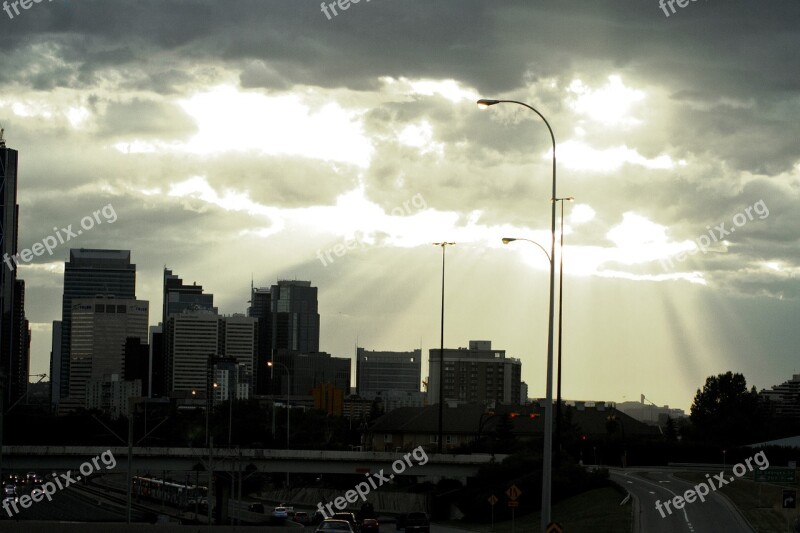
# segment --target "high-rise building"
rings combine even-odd
[[[311,286],[311,281],[280,280],[269,288],[259,288],[251,287],[251,297],[248,315],[258,319],[258,344],[254,376],[257,394],[279,394],[286,389],[285,376],[268,368],[267,363],[294,354],[312,354],[319,351],[320,319],[318,312],[317,287]]]
[[[6,408],[23,396],[27,390],[29,357],[30,333],[24,311],[24,282],[18,280],[16,267],[19,261],[17,254],[19,208],[17,204],[18,164],[18,151],[7,148],[0,130],[0,252],[3,264],[0,268],[0,388]]]
[[[166,324],[168,317],[173,314],[178,314],[186,310],[210,310],[217,314],[217,309],[213,305],[213,294],[204,294],[202,285],[198,285],[194,282],[192,285],[184,284],[182,279],[172,273],[172,270],[164,268],[162,324]]]
[[[167,383],[170,395],[198,393],[204,395],[208,394],[208,369],[209,359],[218,355],[220,340],[219,316],[211,310],[187,310],[177,314],[172,314],[168,317],[165,328],[166,359],[168,363]]]
[[[276,350],[288,350],[301,353],[314,353],[319,351],[320,321],[318,310],[317,287],[312,287],[310,281],[287,280],[279,280],[277,284],[271,287],[272,341],[271,349]]]
[[[406,352],[372,351],[357,347],[356,378],[358,394],[363,397],[372,399],[375,394],[389,391],[420,392],[421,368],[421,349]]]
[[[107,297],[96,298],[74,298],[71,311],[71,330],[69,395],[60,403],[59,412],[66,412],[80,408],[88,408],[87,399],[87,388],[90,381],[105,381],[111,375],[124,376],[125,345],[129,337],[146,339],[148,330],[149,302],[138,300]]]
[[[257,345],[257,333],[258,323],[256,318],[245,316],[241,314],[220,317],[220,345],[218,351],[218,355],[228,358],[232,358],[244,366],[248,376],[253,376]]]
[[[499,404],[516,404],[520,401],[521,363],[519,359],[507,358],[504,350],[491,349],[491,341],[469,341],[469,348],[444,349],[443,397],[445,401],[460,403],[483,403],[490,407]],[[439,372],[441,365],[440,349],[429,349],[429,376],[428,404],[437,404],[439,396]]]
[[[87,409],[99,410],[109,415],[111,419],[116,419],[122,416],[127,417],[129,412],[129,398],[142,396],[142,384],[140,380],[125,380],[115,373],[99,379],[92,379],[87,383],[86,398],[85,402]]]
[[[170,269],[165,268],[163,274],[162,327],[162,335],[155,335],[161,342],[160,347],[153,344],[154,358],[153,372],[154,376],[152,395],[157,396],[167,396],[173,392],[175,383],[173,379],[175,366],[171,358],[174,353],[170,351],[168,344],[171,340],[166,334],[167,325],[170,317],[181,314],[187,311],[204,311],[216,316],[218,311],[213,304],[213,294],[204,293],[203,286],[196,283],[187,284]],[[178,376],[178,383],[184,383],[178,390],[197,390],[205,387],[205,377],[202,382],[197,382],[197,368],[192,367],[192,378]],[[194,384],[189,389],[185,389],[184,377]],[[217,355],[217,348],[207,353],[205,357]],[[206,359],[195,363],[201,364],[205,373]],[[180,375],[181,365],[186,364],[186,361],[178,365]],[[179,357],[186,357],[188,354],[178,354]]]
[[[272,359],[271,333],[272,329],[271,298],[271,288],[256,288],[251,285],[251,294],[250,305],[248,309],[248,316],[257,319],[258,327],[255,367],[253,372],[254,388],[255,394],[268,394],[270,382],[270,373],[266,364]]]
[[[64,279],[64,291],[62,301],[62,313],[60,361],[60,398],[66,398],[70,390],[70,373],[73,300],[80,298],[94,298],[98,296],[113,297],[124,300],[135,300],[136,265],[130,263],[130,250],[82,249],[70,249],[70,260],[65,264]],[[53,401],[58,401],[54,396]]]

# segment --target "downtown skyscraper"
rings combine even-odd
[[[18,151],[7,148],[0,129],[0,252],[4,260],[0,270],[0,387],[2,387],[2,403],[6,409],[26,393],[28,381],[30,345],[30,332],[24,310],[25,281],[17,280],[17,271],[10,259],[16,256],[18,243],[18,224],[19,208],[17,203],[18,165]]]
[[[65,263],[64,280],[64,291],[62,299],[62,310],[60,350],[53,349],[54,359],[51,363],[51,373],[59,372],[60,380],[58,388],[58,399],[68,398],[70,387],[70,374],[72,323],[72,313],[74,300],[82,298],[94,298],[99,296],[130,300],[135,300],[136,265],[130,263],[130,250],[82,249],[70,249],[70,260]],[[56,391],[53,391],[52,403],[57,404]]]

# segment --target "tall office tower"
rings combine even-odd
[[[362,396],[389,391],[420,392],[421,374],[421,349],[405,352],[371,351],[361,348],[357,348],[356,377],[358,394]]]
[[[232,316],[222,316],[219,323],[220,331],[219,337],[220,343],[217,353],[223,357],[235,359],[238,364],[244,365],[247,375],[252,379],[255,361],[257,345],[257,334],[258,322],[256,318],[245,316],[241,314],[236,314]]]
[[[9,374],[9,391],[8,398],[13,401],[25,395],[28,387],[31,332],[29,326],[29,322],[25,316],[25,284],[24,280],[16,279],[15,283],[14,300],[14,308],[12,312],[11,346]]]
[[[490,341],[469,341],[469,348],[444,349],[443,397],[445,401],[453,401],[462,403],[479,402],[491,407],[500,404],[518,404],[520,399],[521,363],[519,359],[506,358],[505,350],[492,350]],[[429,404],[438,404],[439,390],[440,349],[429,349],[429,381],[428,400]]]
[[[198,285],[194,282],[192,285],[184,284],[182,279],[172,273],[172,270],[165,268],[163,282],[163,299],[162,324],[166,324],[167,320],[170,315],[180,313],[187,309],[194,310],[209,310],[216,314],[218,309],[213,306],[213,294],[204,294],[202,285]]]
[[[277,284],[271,287],[272,345],[272,350],[287,350],[303,353],[319,352],[320,318],[318,312],[317,287],[312,287],[310,281],[285,280],[279,280]]]
[[[185,284],[181,278],[174,274],[172,270],[165,268],[163,275],[162,326],[162,331],[166,333],[166,329],[170,316],[179,315],[185,311],[207,311],[215,315],[219,312],[213,304],[213,294],[204,294],[202,285],[195,283]],[[157,397],[170,395],[173,390],[173,381],[172,377],[174,366],[168,344],[170,340],[166,334],[162,334],[161,339],[161,352],[163,356],[160,361],[161,367],[152,369],[155,374],[161,377],[161,381],[154,382],[154,393]],[[217,348],[207,355],[217,355]],[[196,388],[202,389],[204,385]],[[159,348],[153,348],[157,352]]]
[[[16,267],[19,260],[17,256],[18,221],[19,210],[17,205],[18,161],[18,151],[7,148],[0,129],[0,253],[4,264],[0,265],[0,384],[6,408],[18,400],[27,391],[28,373],[29,334],[24,313],[24,285],[18,284]]]
[[[81,408],[87,408],[87,388],[91,381],[109,381],[113,375],[124,376],[124,355],[126,340],[131,337],[146,339],[148,330],[149,302],[140,300],[122,299],[111,297],[99,297],[95,298],[73,298],[71,313],[71,330],[69,395],[63,399],[59,408],[60,414]]]
[[[251,282],[251,293],[250,306],[248,310],[248,316],[258,320],[258,328],[255,369],[253,373],[254,389],[255,394],[268,394],[271,374],[267,366],[272,357],[271,342],[272,321],[271,306],[271,288],[254,288]]]
[[[73,299],[82,298],[94,298],[98,296],[112,296],[119,299],[135,300],[136,265],[130,263],[130,250],[82,249],[70,249],[70,260],[65,264],[64,279],[64,291],[62,301],[62,315],[60,360],[60,398],[67,398],[70,390],[70,371]]]
[[[195,393],[204,396],[212,393],[208,388],[208,359],[218,355],[220,340],[219,316],[211,310],[191,310],[187,309],[179,314],[171,314],[167,320],[164,333],[168,371],[167,379],[169,394],[172,396]]]
[[[276,285],[272,285],[270,289],[271,323],[269,360],[281,362],[293,370],[294,360],[292,355],[315,353],[319,351],[320,318],[318,312],[317,288],[311,286],[311,281],[279,280]],[[281,394],[287,387],[285,381],[287,377],[282,370],[270,369],[268,390],[270,394]],[[292,390],[299,390],[294,378],[296,372],[292,372]],[[309,394],[303,390],[301,394]]]

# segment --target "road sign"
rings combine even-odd
[[[795,470],[786,468],[769,468],[765,470],[754,470],[754,480],[757,482],[796,482],[796,477]]]
[[[563,527],[562,525],[558,523],[552,522],[548,524],[546,529],[546,533],[563,533]]]
[[[495,495],[492,494],[488,499],[489,503],[493,506],[497,503],[498,499]]]
[[[511,508],[515,508],[519,506],[519,501],[513,501],[513,500],[508,502],[508,507]]]
[[[797,500],[796,495],[796,490],[783,490],[782,499],[782,508],[787,509],[795,509]]]
[[[517,500],[522,493],[521,491],[516,485],[512,484],[506,492],[506,494],[510,500],[515,501],[513,500]]]

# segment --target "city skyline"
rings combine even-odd
[[[221,314],[246,313],[251,286],[269,286],[276,280],[309,280],[319,289],[320,351],[355,360],[356,346],[380,352],[438,348],[441,269],[436,240],[456,241],[447,256],[444,345],[455,349],[473,339],[489,339],[521,362],[530,397],[543,397],[547,324],[547,259],[530,243],[501,244],[501,237],[521,237],[549,246],[549,138],[537,116],[518,106],[501,105],[480,111],[474,102],[481,97],[521,100],[535,106],[552,124],[557,144],[559,195],[577,198],[565,206],[563,396],[567,399],[622,402],[641,396],[686,410],[707,376],[740,371],[759,390],[780,384],[798,372],[798,235],[797,73],[790,52],[800,41],[795,27],[800,7],[787,0],[766,6],[732,2],[721,5],[696,2],[667,15],[654,3],[585,2],[580,5],[478,2],[363,2],[328,18],[316,5],[269,0],[246,8],[197,1],[193,10],[165,4],[157,12],[145,5],[113,1],[43,4],[1,23],[0,118],[8,147],[19,152],[19,251],[55,242],[52,252],[19,261],[16,272],[25,282],[25,310],[32,332],[30,374],[48,372],[52,322],[60,319],[65,261],[71,248],[127,249],[137,267],[136,297],[150,302],[150,326],[159,323],[164,265],[212,294]]]

